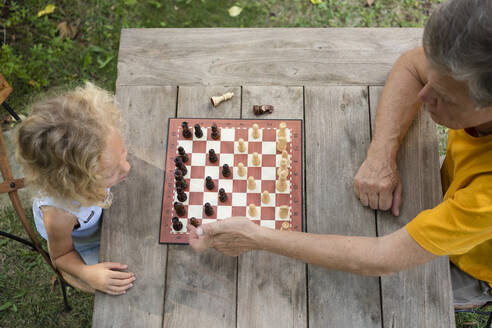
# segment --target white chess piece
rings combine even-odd
[[[243,163],[239,162],[237,168],[237,172],[240,177],[244,177],[246,174],[246,168],[245,168]]]
[[[238,141],[238,148],[239,152],[243,153],[244,152],[246,151],[246,145],[243,138],[240,138]]]
[[[286,171],[288,177],[288,160],[287,160],[284,158],[283,157],[280,161],[280,165],[277,171],[277,173],[280,177],[282,171]]]
[[[281,192],[285,192],[287,188],[287,180],[286,182],[287,173],[286,171],[282,171],[280,176],[276,183],[276,187],[277,191]]]
[[[260,136],[260,132],[258,124],[254,123],[256,124],[253,124],[252,129],[252,135],[254,139],[258,139]]]
[[[210,98],[211,102],[214,107],[218,106],[219,104],[232,98],[234,94],[231,92],[227,92],[229,93],[226,93],[221,96],[213,96]]]
[[[286,148],[287,142],[286,137],[282,137],[280,136],[278,137],[277,146],[277,150],[281,152],[282,152],[287,149]]]
[[[253,190],[256,189],[256,184],[255,180],[253,176],[249,176],[247,182],[247,186],[249,190]]]
[[[279,217],[283,219],[287,218],[289,213],[289,206],[285,205],[281,205],[283,206],[280,206],[279,213]]]
[[[279,125],[279,129],[278,134],[279,137],[286,137],[286,124],[285,122],[281,122]]]
[[[257,213],[257,210],[255,205],[253,204],[249,204],[248,209],[248,214],[252,217],[256,217]]]
[[[260,164],[260,160],[259,156],[257,152],[254,152],[252,155],[252,164],[256,166],[259,166]]]
[[[288,154],[286,150],[282,151],[282,159],[286,159],[287,161],[287,166],[290,165],[289,155]]]
[[[270,202],[270,195],[268,191],[266,190],[264,191],[263,191],[261,199],[262,203],[267,204]]]

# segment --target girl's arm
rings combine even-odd
[[[127,272],[113,271],[116,270],[123,270],[128,267],[119,263],[101,263],[94,265],[87,265],[83,260],[79,254],[74,248],[72,240],[72,231],[77,222],[76,217],[63,210],[49,206],[42,206],[42,210],[46,230],[48,235],[50,256],[54,265],[61,271],[69,274],[79,279],[94,289],[111,294],[123,294],[128,288],[132,287],[132,283],[135,279],[133,273]]]

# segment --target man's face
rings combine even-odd
[[[447,75],[440,73],[431,67],[428,67],[428,81],[418,95],[419,99],[424,105],[424,109],[428,111],[435,122],[452,129],[460,129],[479,126],[492,121],[492,107],[483,108],[476,111],[477,106],[469,96],[467,84],[462,81],[458,81]]]

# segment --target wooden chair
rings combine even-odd
[[[30,239],[30,241],[24,239],[6,232],[0,231],[0,236],[6,237],[24,244],[31,247],[31,249],[40,253],[43,258],[53,270],[57,276],[62,290],[64,302],[64,310],[68,313],[71,309],[68,303],[66,292],[66,288],[67,284],[60,273],[53,264],[47,251],[44,250],[32,229],[21,203],[17,190],[24,187],[24,178],[16,179],[13,178],[12,171],[9,163],[2,129],[0,124],[0,170],[4,181],[0,183],[0,193],[8,193],[11,202],[22,224]],[[21,121],[20,119],[5,101],[8,96],[13,90],[0,73],[0,103],[17,121]]]

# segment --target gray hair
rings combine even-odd
[[[429,19],[424,29],[423,43],[425,54],[432,67],[453,77],[454,79],[467,82],[471,99],[480,107],[487,107],[492,105],[492,0],[449,0],[439,6]]]

